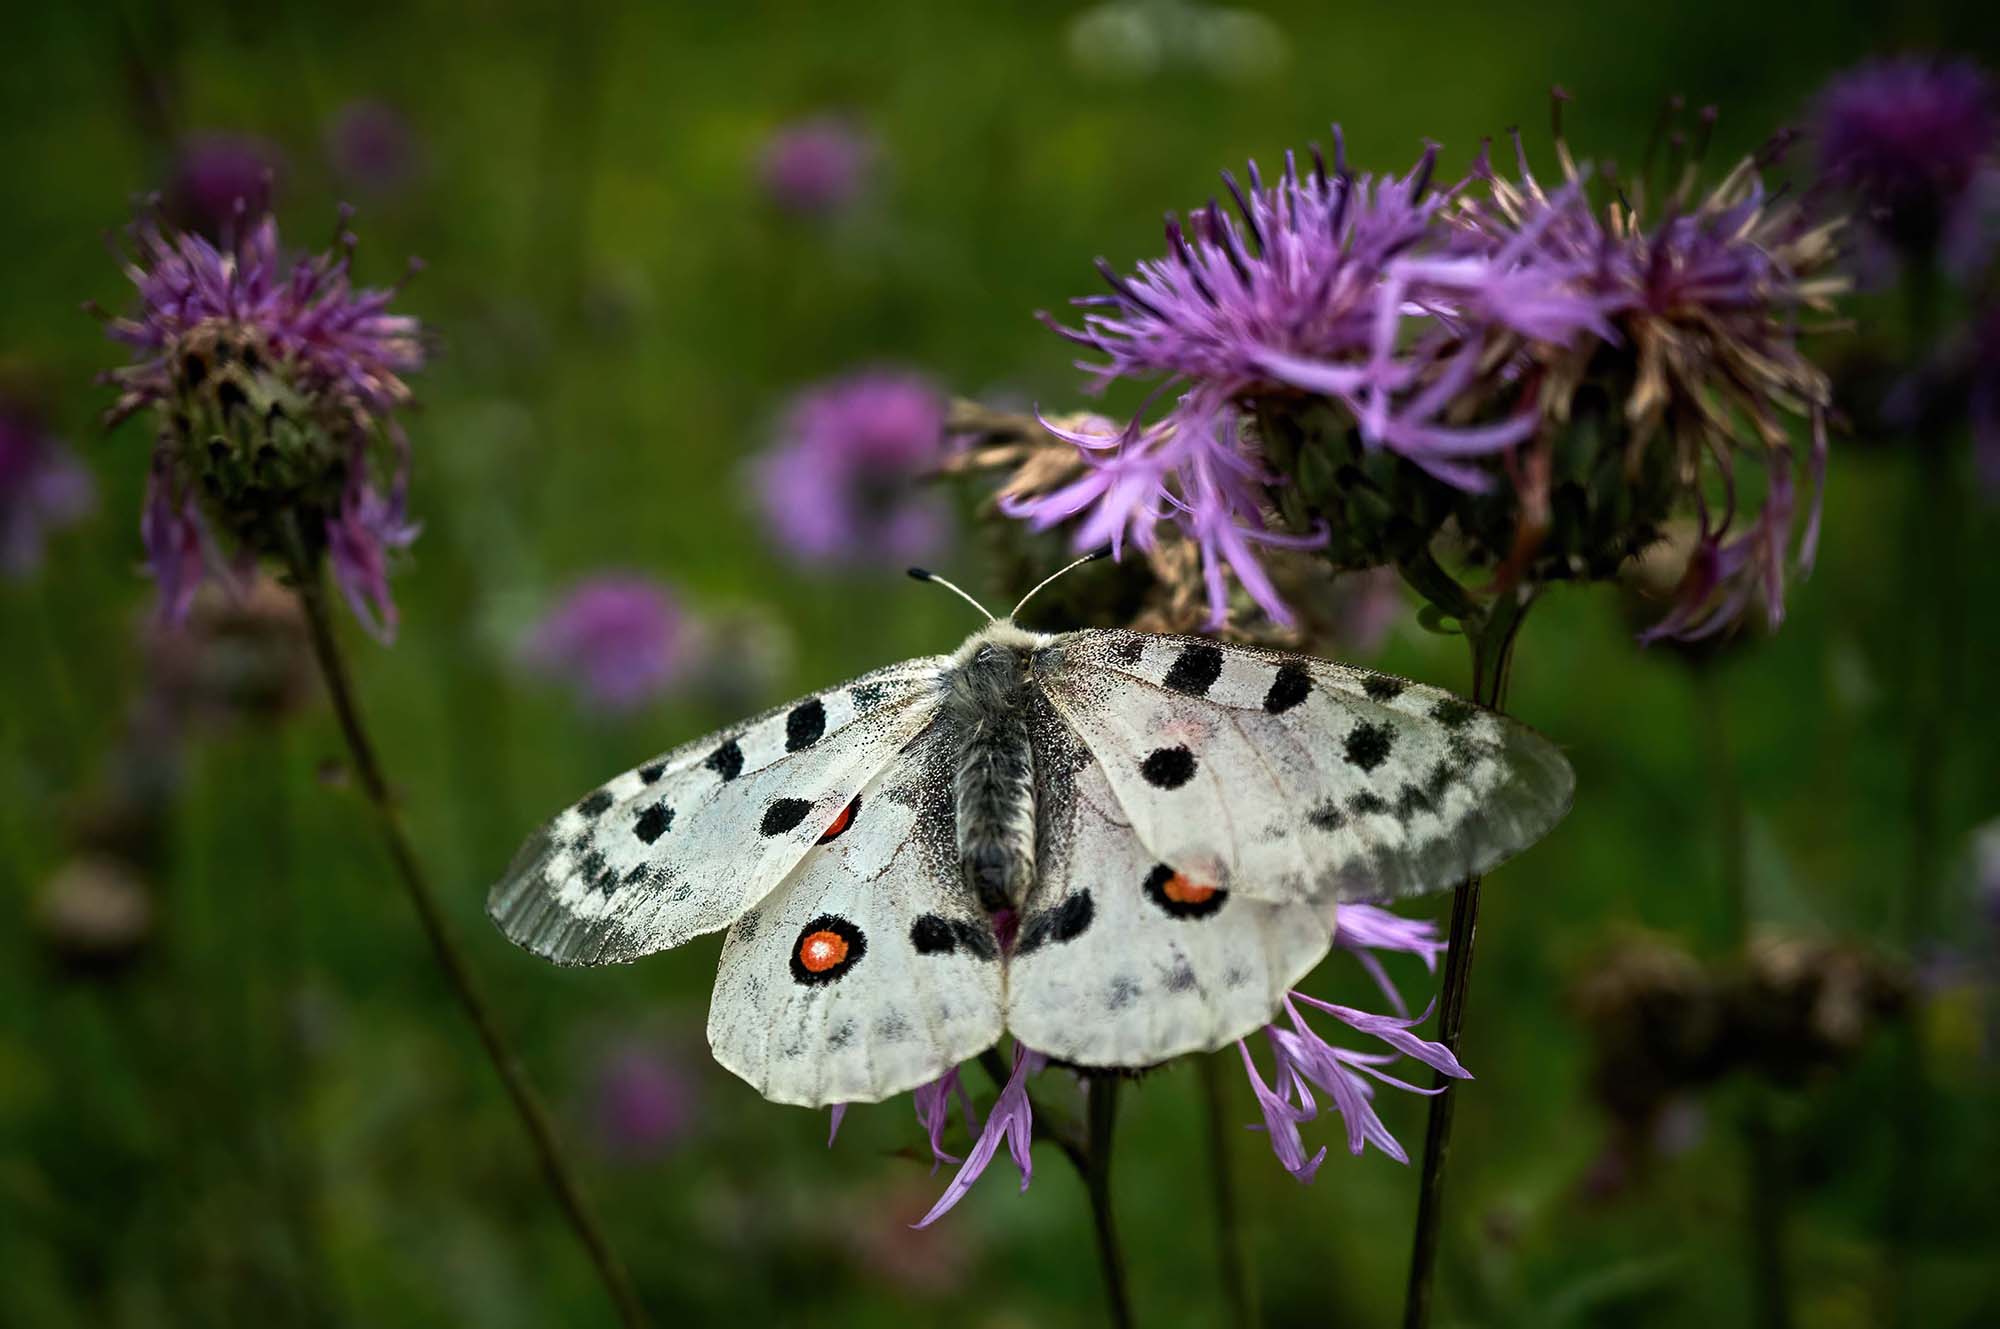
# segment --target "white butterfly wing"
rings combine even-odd
[[[1153,1065],[1185,1053],[1221,1047],[1268,1023],[1286,991],[1316,965],[1332,944],[1334,906],[1269,903],[1179,874],[1148,851],[1130,826],[1100,762],[1093,761],[1077,740],[1064,734],[1068,744],[1045,742],[1037,751],[1038,795],[1043,805],[1035,889],[1008,965],[1007,1028],[1026,1045],[1080,1065],[1137,1067]]]
[[[1183,637],[1089,630],[1059,637],[1038,661],[1036,677],[1050,700],[1104,767],[1104,775],[1139,839],[1160,861],[1242,893],[1277,902],[1400,897],[1437,890],[1498,863],[1546,834],[1571,805],[1574,773],[1552,744],[1525,726],[1435,688],[1322,660]]]
[[[918,1087],[996,1043],[1002,1030],[1002,959],[990,922],[960,881],[952,791],[953,756],[949,736],[934,727],[862,790],[850,817],[829,827],[831,838],[811,849],[776,890],[732,925],[725,943],[709,1015],[709,1038],[716,1060],[774,1101],[810,1106],[879,1100]]]
[[[612,780],[551,820],[525,845],[488,899],[488,911],[506,937],[557,964],[588,965],[628,961],[728,926],[781,882],[860,790],[936,715],[943,658],[931,656],[880,670],[688,744]]]

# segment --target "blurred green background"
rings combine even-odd
[[[119,357],[77,304],[128,295],[100,237],[167,178],[186,134],[252,132],[283,152],[277,206],[288,240],[317,244],[352,197],[364,280],[393,281],[409,253],[428,262],[402,302],[438,339],[412,420],[421,538],[394,580],[405,631],[386,651],[345,626],[360,689],[421,848],[659,1323],[1094,1325],[1103,1314],[1081,1186],[1053,1152],[1020,1196],[1004,1163],[931,1232],[905,1230],[936,1194],[906,1102],[854,1110],[831,1152],[822,1115],[767,1104],[708,1060],[700,1035],[717,939],[617,971],[560,972],[510,948],[482,919],[483,893],[536,822],[604,777],[757,705],[961,639],[965,607],[889,572],[810,578],[773,554],[746,494],[745,466],[799,385],[868,362],[911,365],[965,396],[1075,404],[1071,351],[1030,317],[1094,286],[1089,260],[1155,254],[1160,212],[1206,199],[1217,171],[1344,128],[1358,164],[1401,170],[1430,136],[1462,164],[1484,134],[1545,122],[1547,85],[1564,83],[1578,150],[1634,159],[1666,95],[1722,104],[1718,156],[1753,148],[1840,66],[1903,44],[1996,57],[2000,25],[1967,6],[1304,4],[1270,2],[1235,64],[1170,47],[1151,71],[1116,62],[1078,5],[312,5],[15,6],[1,57],[0,361],[36,386],[99,484],[96,517],[54,536],[40,576],[0,588],[0,849],[9,913],[0,934],[0,1322],[19,1325],[611,1323],[589,1268],[549,1206],[496,1082],[439,982],[350,786],[326,709],[148,746],[138,512],[148,441],[143,421],[104,436],[93,374]],[[1741,1149],[1723,1090],[1674,1156],[1609,1194],[1592,1183],[1608,1141],[1570,992],[1610,943],[1645,928],[1711,954],[1723,933],[1716,795],[1704,718],[1725,706],[1746,804],[1755,915],[1804,935],[1883,943],[1909,863],[1905,606],[1916,574],[1900,556],[1912,466],[1894,447],[1856,436],[1837,442],[1823,559],[1780,635],[1730,661],[1704,703],[1674,655],[1636,650],[1609,590],[1554,592],[1528,623],[1511,705],[1568,749],[1580,776],[1576,811],[1549,840],[1489,883],[1465,1054],[1439,1323],[1506,1326],[1748,1324]],[[2000,1133],[1990,998],[1995,941],[1959,890],[1971,827],[2000,811],[2000,728],[1984,695],[1996,652],[1993,509],[1980,508],[1967,542],[1967,686],[1937,849],[1953,965],[1914,1021],[1935,1086],[1911,1283],[1923,1326],[2000,1323]],[[605,566],[658,575],[700,616],[759,606],[791,645],[736,698],[701,690],[610,724],[518,670],[512,643],[560,585]],[[1912,1084],[1886,1038],[1780,1105],[1797,1323],[1839,1329],[1878,1322],[1894,1111]],[[1387,1325],[1401,1304],[1416,1174],[1376,1154],[1350,1159],[1326,1121],[1310,1137],[1335,1147],[1315,1186],[1296,1186],[1252,1133],[1234,1143],[1260,1299],[1269,1323]],[[1209,1325],[1221,1316],[1195,1077],[1177,1065],[1128,1092],[1116,1184],[1142,1324]],[[38,903],[109,786],[139,782],[161,808],[151,930],[115,974],[64,962]],[[852,115],[881,145],[867,197],[836,220],[784,216],[757,189],[756,153],[781,123],[827,110]],[[328,122],[357,98],[405,116],[421,160],[410,180],[377,196],[347,189],[326,164]],[[606,1068],[638,1056],[686,1117],[636,1152],[600,1121]],[[1405,617],[1376,664],[1463,689],[1462,649]],[[1384,1119],[1415,1154],[1424,1104],[1389,1094]],[[1896,350],[1893,303],[1862,301],[1863,331]],[[984,593],[976,539],[939,561]],[[1366,999],[1353,965],[1329,961],[1320,988]],[[1234,1113],[1257,1119],[1233,1068]]]

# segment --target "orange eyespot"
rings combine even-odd
[[[1198,905],[1209,901],[1216,893],[1217,887],[1193,882],[1177,871],[1162,885],[1161,892],[1168,899],[1178,904]]]
[[[799,964],[810,973],[823,973],[841,964],[848,957],[849,945],[846,939],[832,930],[822,930],[806,935],[799,944],[798,956]]]
[[[825,844],[835,839],[850,827],[858,810],[860,799],[858,795],[845,806],[828,828],[818,839],[818,843]]]

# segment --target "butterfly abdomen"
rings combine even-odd
[[[943,713],[956,738],[954,790],[958,852],[964,882],[988,912],[1020,907],[1032,882],[1035,848],[1034,754],[1029,723],[1029,692],[1025,654],[1003,645],[989,643],[953,671]]]

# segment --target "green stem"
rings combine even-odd
[[[1110,1190],[1113,1136],[1121,1078],[1115,1073],[1093,1077],[1088,1083],[1089,1142],[1084,1180],[1091,1204],[1100,1267],[1105,1282],[1111,1323],[1118,1329],[1130,1329],[1133,1324],[1123,1257],[1116,1233]]]
[[[1212,1194],[1217,1227],[1217,1249],[1229,1324],[1244,1329],[1257,1323],[1244,1248],[1229,1146],[1230,1132],[1221,1052],[1196,1056],[1197,1073],[1202,1087]]]
[[[647,1323],[627,1273],[609,1245],[562,1152],[550,1118],[518,1058],[499,1027],[451,933],[403,827],[372,742],[365,729],[334,634],[320,569],[300,555],[292,560],[293,582],[305,613],[317,662],[329,693],[360,787],[373,813],[385,847],[426,936],[441,973],[476,1032],[531,1143],[546,1182],[573,1232],[582,1243],[622,1322],[628,1329]]]
[[[1430,1319],[1442,1225],[1445,1171],[1448,1164],[1458,1081],[1440,1073],[1434,1076],[1435,1095],[1430,1099],[1416,1221],[1403,1322],[1405,1329],[1425,1329]],[[1498,711],[1503,708],[1517,634],[1533,596],[1515,589],[1502,594],[1490,608],[1462,615],[1471,652],[1474,701]],[[1455,889],[1439,1008],[1439,1041],[1456,1056],[1462,1033],[1480,897],[1481,878],[1468,877]],[[1419,575],[1434,573],[1465,595],[1426,554],[1416,568]],[[1452,605],[1424,592],[1443,612],[1452,613]],[[1425,590],[1406,564],[1403,574]]]

